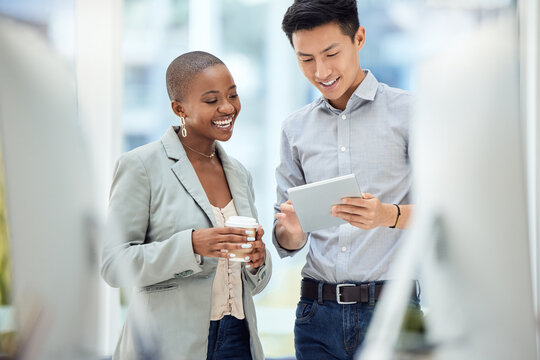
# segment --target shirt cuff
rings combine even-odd
[[[254,278],[258,279],[263,280],[266,275],[266,262],[257,268],[246,268],[247,272]]]
[[[200,265],[202,266],[204,263],[204,257],[198,254],[194,253],[195,257],[195,261]]]
[[[272,234],[272,240],[275,247],[280,258],[291,257],[302,250],[306,245],[307,243],[307,239],[303,246],[300,248],[295,250],[291,250],[283,248],[279,243],[276,237],[275,232],[277,221],[278,220],[274,220],[274,224]]]

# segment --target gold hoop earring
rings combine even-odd
[[[180,118],[181,126],[181,134],[184,139],[187,135],[186,125],[185,122],[185,118],[181,116]]]

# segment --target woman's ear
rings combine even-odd
[[[186,117],[184,106],[179,102],[175,100],[172,100],[171,103],[171,107],[173,111],[177,116],[182,117]]]

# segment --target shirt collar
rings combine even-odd
[[[378,81],[370,70],[366,69],[364,72],[366,76],[353,93],[349,102],[355,97],[370,101],[374,101],[375,97],[378,87]],[[318,103],[324,102],[327,108],[332,111],[336,112],[340,112],[331,105],[327,99],[321,96]]]
[[[370,70],[365,70],[365,77],[354,92],[353,95],[362,99],[372,101],[374,100],[378,87],[378,82],[377,80]]]

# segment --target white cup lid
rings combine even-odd
[[[232,216],[227,219],[225,226],[232,227],[250,227],[248,228],[257,227],[258,225],[257,220],[251,217],[239,216]]]

